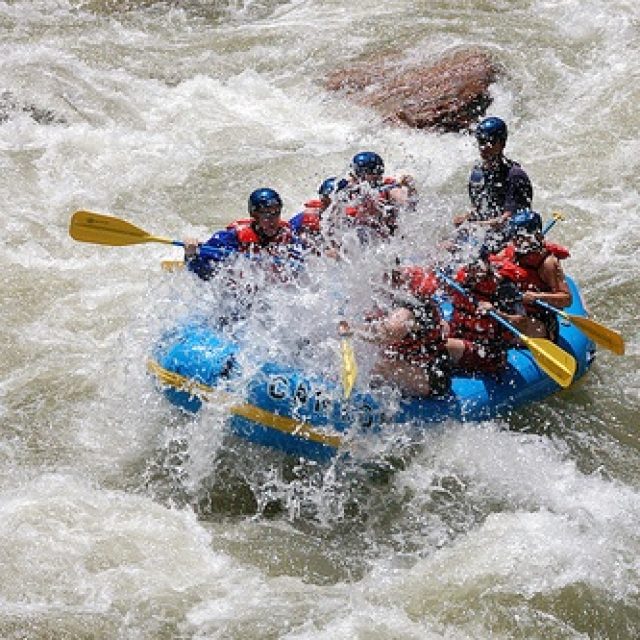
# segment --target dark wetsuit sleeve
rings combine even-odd
[[[215,271],[218,264],[226,259],[231,254],[236,253],[239,249],[239,244],[236,231],[232,229],[217,232],[205,243],[201,247],[198,255],[186,261],[187,268],[205,280],[209,279]]]
[[[507,188],[504,201],[503,210],[513,213],[519,210],[531,208],[533,193],[531,181],[525,171],[519,166],[514,164],[510,169],[507,180]]]
[[[477,210],[479,210],[481,206],[481,199],[484,188],[485,181],[482,169],[476,165],[471,172],[468,182],[468,194],[473,207]]]

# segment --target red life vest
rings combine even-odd
[[[569,258],[570,254],[569,250],[565,247],[558,244],[545,241],[544,245],[546,249],[556,256],[560,260]]]
[[[432,322],[427,326],[421,323],[420,327],[403,339],[386,345],[384,352],[387,357],[406,361],[422,365],[427,365],[437,360],[439,356],[446,353],[446,342],[440,314],[435,303],[432,311]]]
[[[423,299],[429,298],[435,294],[439,287],[438,279],[433,271],[429,271],[419,267],[405,267],[400,270],[400,274],[403,282],[405,282],[409,291],[417,297]]]
[[[383,200],[390,200],[390,191],[400,185],[395,177],[385,176],[382,181],[382,187],[380,190],[379,197]]]
[[[345,214],[357,225],[370,227],[382,233],[382,235],[387,236],[391,234],[395,228],[396,224],[396,214],[387,212],[384,206],[390,202],[391,198],[390,191],[399,184],[396,179],[392,177],[384,177],[381,184],[375,188],[376,192],[373,196],[376,204],[380,205],[379,210],[373,215],[365,202],[358,203],[345,207]]]
[[[383,178],[380,184],[374,187],[371,187],[372,190],[377,190],[377,199],[383,202],[388,202],[391,198],[390,194],[391,190],[399,185],[398,181],[394,178],[388,176]],[[353,207],[354,211],[357,210],[357,207]]]
[[[500,275],[509,279],[515,283],[521,291],[549,291],[549,286],[540,278],[539,269],[550,254],[561,260],[568,258],[570,254],[567,248],[557,244],[545,242],[543,250],[538,252],[534,252],[521,256],[517,255],[513,244],[509,245],[496,255],[489,258],[496,267]]]
[[[565,259],[570,257],[570,251],[565,247],[558,244],[545,241],[543,244],[545,251],[554,255],[559,259]],[[513,260],[516,256],[514,244],[508,244],[504,249],[497,254],[490,257],[491,261],[498,261],[503,257]],[[534,253],[529,255],[535,255],[535,251]]]
[[[348,206],[346,207],[345,207],[344,211],[347,216],[351,218],[355,218],[359,215],[359,211],[358,207],[352,206]]]
[[[446,352],[446,343],[442,318],[438,303],[432,297],[438,289],[438,281],[434,273],[419,267],[405,267],[400,270],[401,286],[418,300],[414,303],[407,305],[412,310],[418,325],[406,338],[388,345],[385,350],[386,356],[425,365],[435,361]]]
[[[300,231],[312,233],[320,233],[321,229],[320,224],[322,208],[322,201],[318,199],[305,202],[304,205],[303,213],[300,225]]]
[[[453,310],[450,325],[452,337],[485,343],[490,342],[498,342],[505,343],[510,341],[510,334],[495,320],[488,315],[480,313],[476,304],[467,297],[452,289],[450,293]],[[496,303],[497,281],[494,274],[489,273],[470,287],[467,283],[467,270],[462,268],[455,274],[455,280],[464,286],[478,300],[492,303]]]
[[[520,291],[525,292],[529,291],[542,292],[547,292],[551,291],[547,283],[542,280],[538,271],[548,256],[553,255],[560,260],[565,259],[570,256],[568,249],[560,245],[544,242],[543,251],[534,252],[521,256],[516,254],[514,245],[510,244],[498,254],[489,258],[497,268],[500,275],[514,282]],[[525,312],[532,317],[544,318],[549,317],[549,313],[540,309],[537,305],[525,304]]]
[[[235,230],[239,245],[240,251],[250,253],[257,253],[262,249],[274,245],[289,244],[292,240],[292,234],[288,222],[280,220],[278,232],[273,238],[263,238],[256,232],[253,226],[253,219],[243,219],[234,222],[227,226],[227,230]]]

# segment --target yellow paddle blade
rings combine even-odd
[[[345,398],[349,397],[357,378],[358,373],[358,369],[353,348],[350,342],[347,338],[343,338],[341,342],[342,368],[342,380]]]
[[[625,351],[625,345],[624,340],[619,333],[602,325],[591,319],[586,317],[573,315],[562,312],[561,315],[578,327],[583,333],[597,344],[609,350],[618,355],[624,355]]]
[[[548,339],[540,338],[531,338],[520,333],[519,338],[530,350],[540,368],[562,387],[567,387],[572,383],[577,366],[575,358],[570,354]]]
[[[161,263],[161,270],[169,272],[176,272],[180,271],[184,269],[185,265],[184,261],[180,260],[162,260]]]
[[[84,210],[79,210],[74,213],[70,221],[69,230],[70,236],[77,241],[112,246],[124,246],[152,242],[168,244],[173,244],[172,240],[165,238],[150,235],[144,230],[124,220],[111,216]]]

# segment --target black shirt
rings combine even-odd
[[[522,209],[530,209],[533,195],[531,181],[526,173],[519,164],[501,156],[496,166],[489,168],[477,164],[470,173],[468,189],[471,201],[475,211],[469,220],[488,220],[500,216],[505,211],[515,212]]]

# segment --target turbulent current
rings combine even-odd
[[[640,252],[640,8],[630,0],[367,1],[0,0],[0,143],[2,327],[0,349],[0,638],[416,639],[629,640],[640,637],[640,343],[638,316]],[[483,47],[506,69],[491,89],[491,112],[509,122],[508,156],[523,163],[534,184],[534,206],[546,218],[559,209],[567,218],[553,229],[553,239],[572,249],[565,268],[579,283],[592,317],[623,334],[628,352],[621,358],[601,349],[592,370],[579,386],[502,420],[471,425],[450,422],[410,440],[390,435],[367,443],[367,463],[340,461],[325,466],[292,459],[233,438],[223,429],[224,407],[210,406],[195,419],[181,414],[158,394],[144,367],[153,342],[179,319],[220,304],[220,293],[186,273],[166,273],[159,263],[182,257],[179,249],[159,244],[113,247],[76,243],[67,235],[70,215],[81,208],[119,216],[161,237],[206,239],[214,229],[245,215],[248,192],[266,184],[282,193],[286,217],[294,215],[326,176],[344,174],[354,153],[370,148],[384,157],[389,174],[411,173],[421,194],[418,209],[405,223],[411,239],[382,256],[363,257],[338,273],[320,264],[308,288],[285,292],[253,328],[252,341],[276,358],[298,339],[321,336],[304,366],[321,368],[339,357],[334,322],[346,305],[365,307],[385,259],[397,252],[424,259],[451,227],[451,217],[467,207],[467,176],[478,152],[470,135],[395,128],[370,109],[322,88],[325,75],[361,58],[398,52],[405,62],[427,62],[465,45]]]

